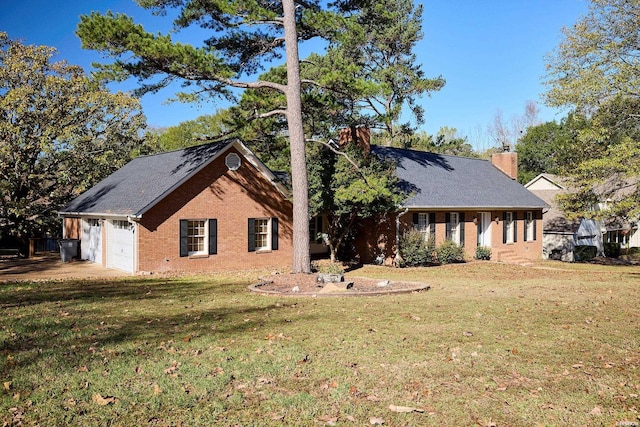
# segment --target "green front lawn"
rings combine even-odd
[[[419,269],[365,267],[349,274],[430,283],[431,290],[417,294],[360,298],[283,298],[258,295],[245,290],[256,274],[172,278],[140,277],[109,281],[55,282],[0,284],[1,323],[0,332],[1,425],[165,426],[256,425],[365,425],[384,421],[387,426],[415,425],[610,425],[640,422],[640,268],[574,265],[553,262],[536,269],[486,262]],[[400,406],[414,412],[397,412]]]

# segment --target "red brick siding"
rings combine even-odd
[[[492,259],[499,260],[502,255],[510,254],[521,259],[537,260],[542,258],[542,214],[541,210],[533,211],[536,216],[536,239],[532,241],[524,241],[525,217],[525,211],[513,211],[517,219],[517,239],[516,243],[503,244],[503,211],[492,211],[491,238]],[[355,228],[358,239],[355,243],[355,255],[364,263],[372,262],[379,254],[383,253],[387,264],[392,264],[395,251],[396,215],[392,214],[385,220],[369,220],[363,221]],[[476,253],[477,241],[477,226],[473,221],[478,214],[474,211],[457,211],[465,215],[464,221],[465,233],[464,246],[467,259],[473,259]],[[435,212],[436,221],[435,232],[436,245],[442,244],[446,238],[446,211]],[[412,212],[410,211],[400,216],[400,234],[413,226]],[[496,224],[495,217],[499,219]]]
[[[276,267],[285,268],[292,263],[292,206],[265,177],[240,155],[243,165],[236,171],[229,171],[224,163],[224,159],[234,148],[221,156],[144,214],[138,228],[138,270],[142,272],[155,271],[213,271]],[[218,231],[218,254],[194,258],[179,256],[179,219],[206,219],[217,218]],[[266,253],[248,252],[248,235],[247,224],[248,218],[260,218],[276,216],[279,220],[279,249]]]

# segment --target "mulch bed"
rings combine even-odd
[[[345,277],[345,283],[339,283],[335,285],[318,283],[316,274],[274,274],[260,278],[257,284],[249,286],[249,290],[260,293],[271,295],[294,296],[349,296],[382,295],[423,291],[429,289],[428,284],[413,282],[400,282],[390,281],[387,286],[381,286],[385,280],[360,277]],[[345,288],[346,283],[352,283],[349,288],[340,290],[335,288]]]

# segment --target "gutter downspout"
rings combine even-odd
[[[399,249],[400,239],[400,218],[406,214],[409,210],[408,206],[407,208],[396,216],[396,227],[395,246],[395,250],[394,259],[396,267],[399,267],[398,262],[402,260],[401,254]]]

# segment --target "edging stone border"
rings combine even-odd
[[[246,288],[250,291],[259,294],[270,296],[295,297],[311,297],[315,298],[320,297],[350,297],[371,296],[394,295],[418,292],[423,291],[430,290],[431,286],[423,283],[415,282],[408,282],[404,281],[400,283],[407,283],[414,284],[415,286],[399,289],[395,289],[381,288],[378,290],[364,292],[360,291],[356,292],[344,291],[332,293],[307,292],[289,293],[285,293],[277,291],[259,289],[262,286],[269,283],[258,283],[250,285]]]

